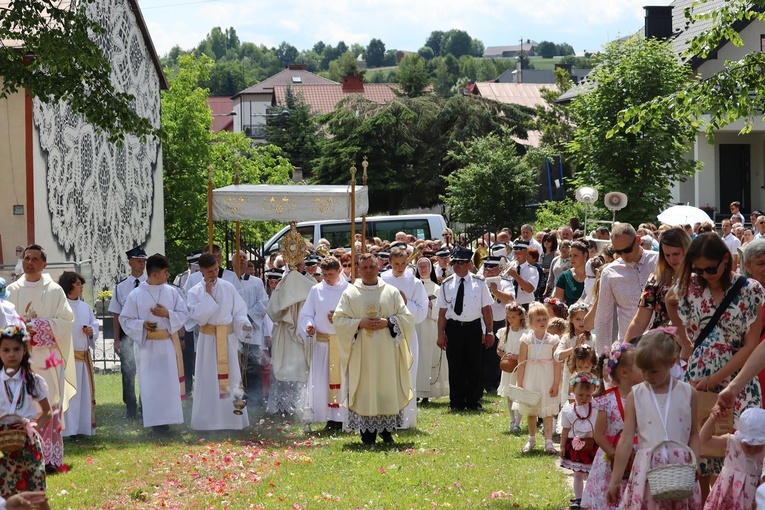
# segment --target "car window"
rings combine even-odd
[[[370,235],[378,237],[383,240],[394,241],[396,233],[402,231],[413,236],[417,239],[433,239],[431,235],[429,223],[425,217],[421,219],[395,220],[375,221],[371,222],[371,229],[372,233]]]

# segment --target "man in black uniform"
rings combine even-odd
[[[449,366],[450,406],[451,410],[481,410],[480,400],[483,394],[482,367],[482,351],[494,344],[494,336],[491,327],[493,320],[491,305],[494,301],[485,282],[470,273],[469,268],[473,253],[470,249],[459,246],[452,252],[453,275],[444,280],[437,302],[439,310],[438,327],[438,346],[446,351]],[[486,332],[482,329],[481,319],[490,327]]]

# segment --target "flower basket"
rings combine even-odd
[[[26,444],[27,434],[24,424],[24,420],[21,416],[14,414],[0,416],[0,425],[4,426],[0,433],[0,451],[5,452],[16,452],[22,450]]]
[[[668,440],[657,444],[650,452],[649,457],[651,466],[647,472],[647,478],[652,498],[657,501],[681,501],[690,498],[693,494],[696,483],[695,475],[697,467],[695,453],[686,445],[673,440]],[[691,457],[691,464],[670,464],[652,467],[654,455],[657,449],[668,444],[674,444],[689,452]]]
[[[511,385],[507,389],[507,397],[514,402],[517,402],[529,407],[534,407],[538,405],[541,399],[541,394],[527,389]],[[519,363],[512,372],[515,373],[522,363]]]
[[[517,367],[518,363],[517,355],[513,355],[509,353],[505,353],[501,358],[499,364],[500,369],[504,372],[513,373],[516,367]]]

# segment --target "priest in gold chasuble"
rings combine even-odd
[[[374,444],[378,432],[385,443],[393,443],[392,431],[402,425],[402,411],[413,397],[411,377],[409,371],[412,361],[409,344],[413,336],[414,318],[405,305],[398,289],[383,282],[378,276],[378,263],[373,254],[364,254],[360,256],[359,268],[360,278],[345,290],[335,311],[333,320],[339,343],[343,373],[347,375],[347,390],[341,393],[347,396],[345,404],[348,409],[347,430],[360,430],[363,444]]]

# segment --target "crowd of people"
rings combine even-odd
[[[480,412],[484,395],[495,393],[506,400],[509,431],[528,434],[522,453],[535,451],[540,425],[544,452],[555,454],[574,475],[573,508],[603,509],[682,508],[692,509],[755,508],[765,454],[765,417],[758,373],[765,365],[762,316],[765,293],[765,239],[746,240],[740,214],[732,214],[718,234],[711,225],[615,225],[584,235],[576,223],[535,233],[525,224],[515,237],[508,228],[470,240],[445,228],[440,239],[423,240],[399,231],[392,240],[356,238],[356,255],[323,239],[294,253],[271,253],[261,278],[246,252],[234,253],[227,265],[216,245],[188,254],[188,269],[169,284],[169,261],[159,253],[149,257],[138,247],[126,253],[131,274],[115,286],[109,309],[115,319],[115,351],[120,355],[126,418],[141,418],[153,435],[164,436],[184,420],[182,400],[192,398],[190,427],[195,430],[241,430],[249,425],[250,412],[289,414],[306,426],[324,423],[326,431],[358,431],[363,444],[394,443],[397,430],[417,427],[417,408],[437,398],[448,398],[450,412]],[[0,496],[45,489],[45,472],[63,468],[63,437],[96,433],[91,349],[100,325],[81,298],[83,277],[66,271],[56,284],[45,272],[45,249],[33,244],[23,250],[23,276],[1,291],[0,359],[5,390],[0,415],[15,415],[19,421],[0,421],[1,431],[24,429],[23,447],[0,458]],[[699,478],[667,504],[648,475],[660,466],[691,466]]]

